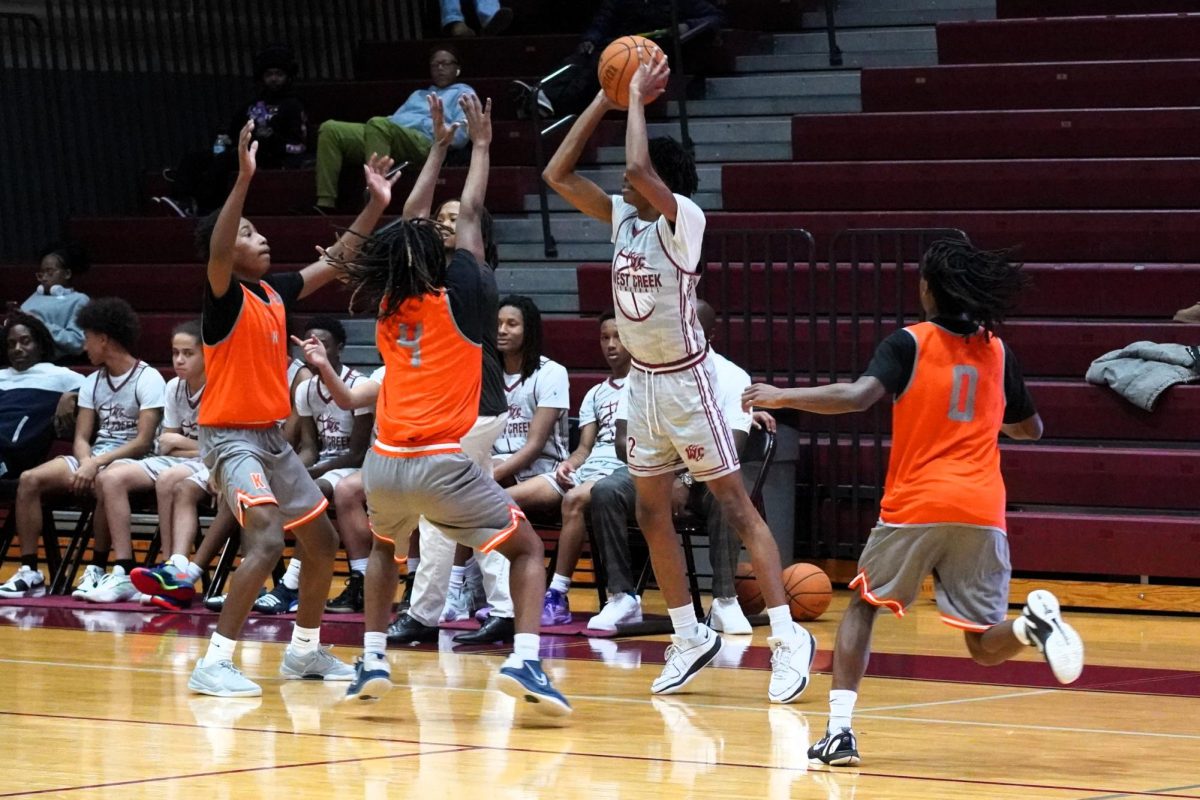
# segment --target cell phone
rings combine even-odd
[[[389,178],[389,179],[402,172],[402,170],[408,166],[410,162],[406,161],[396,165],[387,173],[385,177]]]

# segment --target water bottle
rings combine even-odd
[[[219,155],[225,152],[228,146],[232,144],[232,138],[225,134],[221,134],[215,139],[212,149],[213,155]]]

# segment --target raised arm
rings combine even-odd
[[[380,387],[379,383],[372,380],[361,381],[352,387],[346,385],[328,362],[324,347],[316,337],[305,340],[292,336],[292,341],[303,348],[306,362],[316,369],[323,383],[330,393],[336,405],[345,410],[370,407],[375,405]]]
[[[471,253],[479,264],[485,263],[485,248],[482,234],[481,217],[490,169],[490,144],[492,139],[491,106],[490,97],[483,106],[476,94],[465,94],[458,100],[466,118],[471,142],[471,156],[469,169],[460,201],[460,208],[455,230],[456,246]]]
[[[418,178],[405,203],[402,214],[404,219],[425,218],[430,216],[432,209],[432,201],[437,181],[447,153],[453,142],[459,123],[446,126],[443,102],[439,96],[431,93],[427,97],[432,122],[433,142]]]
[[[610,196],[594,182],[577,174],[576,167],[585,146],[607,111],[616,107],[601,90],[574,123],[543,172],[542,177],[552,189],[578,210],[607,224],[612,224],[612,202]]]
[[[219,214],[210,239],[207,279],[214,297],[223,297],[228,290],[232,279],[234,252],[246,196],[256,169],[256,157],[258,142],[252,140],[255,123],[249,119],[241,129],[237,142],[239,167],[238,176]]]
[[[333,246],[323,251],[317,248],[322,257],[299,272],[305,283],[298,297],[306,297],[326,285],[341,273],[335,264],[352,261],[359,251],[363,242],[374,230],[384,212],[390,203],[392,187],[400,175],[398,171],[389,177],[394,161],[388,156],[382,156],[372,153],[364,168],[369,197],[367,204],[348,230],[341,235]]]
[[[639,47],[639,56],[643,61],[632,77],[629,88],[629,106],[626,133],[626,177],[630,184],[673,224],[677,213],[677,203],[673,193],[656,172],[649,157],[648,138],[644,107],[659,97],[665,89],[669,73],[668,63],[665,57],[653,64]]]
[[[863,411],[869,408],[885,396],[886,389],[880,380],[872,376],[863,376],[853,383],[837,383],[819,387],[803,387],[784,389],[764,384],[753,384],[742,393],[742,407],[748,410],[753,407],[772,408],[792,408],[816,414],[831,415]]]

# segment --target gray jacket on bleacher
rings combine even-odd
[[[1160,344],[1140,340],[1120,349],[1105,354],[1094,361],[1087,371],[1086,380],[1092,384],[1107,385],[1123,397],[1144,410],[1152,411],[1160,395],[1171,385],[1200,380],[1200,348],[1178,344]]]

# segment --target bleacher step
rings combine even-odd
[[[687,106],[689,117],[717,117],[740,116],[753,117],[789,114],[844,113],[860,112],[862,108],[861,96],[857,88],[853,93],[841,94],[798,96],[786,96],[767,98],[756,97],[732,99],[709,99],[689,101]],[[678,117],[680,112],[678,101],[669,101],[667,109],[668,116]]]
[[[909,28],[880,28],[851,30],[837,33],[838,44],[844,53],[859,52],[937,50],[936,29],[932,26]],[[772,38],[772,52],[776,55],[828,55],[828,37],[824,29],[811,32],[790,34],[775,34]],[[738,61],[740,67],[741,60],[751,56],[741,56]]]
[[[890,0],[885,4],[861,0],[840,0],[835,16],[838,29],[912,25],[926,25],[944,21],[990,20],[996,18],[995,0]],[[824,10],[802,14],[802,24],[805,29],[822,29],[826,23]]]

